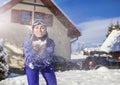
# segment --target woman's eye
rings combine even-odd
[[[43,25],[41,28],[42,29],[44,29]]]
[[[47,29],[43,26],[40,28],[43,30]]]

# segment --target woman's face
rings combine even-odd
[[[34,28],[33,32],[36,37],[41,38],[45,35],[46,35],[47,31],[47,30],[46,26],[44,26],[40,24],[38,26],[37,24]]]

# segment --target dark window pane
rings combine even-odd
[[[32,16],[32,12],[26,11],[22,11],[22,13],[21,24],[30,25],[31,23]]]
[[[34,19],[42,19],[42,16],[40,14],[36,14],[36,18]]]
[[[32,19],[32,12],[30,11],[23,10],[19,10],[13,9],[11,12],[11,21],[15,23],[18,23],[26,25],[31,25]]]
[[[35,13],[35,17],[34,15],[35,19],[34,17],[35,21],[37,19],[43,19],[44,14],[39,13]]]
[[[51,14],[47,14],[39,12],[35,12],[34,16],[34,20],[38,19],[42,19],[46,21],[46,23],[48,26],[52,26],[53,22],[53,15]]]

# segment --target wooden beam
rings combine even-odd
[[[36,9],[36,5],[34,5],[34,12]],[[36,0],[34,0],[34,3],[36,3]]]
[[[22,4],[31,5],[36,6],[47,7],[47,6],[42,4],[30,2],[19,2]]]

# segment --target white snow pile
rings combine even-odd
[[[107,67],[103,66],[102,66],[98,68],[97,71],[104,72],[108,72],[109,70]]]
[[[104,51],[109,52],[120,51],[120,44],[119,46],[120,42],[120,30],[113,30],[107,38],[103,44],[102,43],[101,50]]]
[[[103,67],[104,68],[101,68],[97,70],[91,70],[87,71],[83,70],[79,71],[81,70],[74,70],[62,72],[56,72],[57,79],[58,85],[120,85],[120,80],[119,82],[120,76],[120,69],[116,70],[118,69],[113,70],[107,69]],[[26,75],[21,75],[23,76],[19,75],[11,74],[12,75],[8,78],[4,80],[0,81],[0,85],[28,85],[27,82]],[[44,80],[42,76],[40,74],[40,85],[46,85]]]
[[[71,60],[78,59],[84,59],[88,56],[86,55],[84,55],[80,53],[74,53],[72,54],[71,55]]]

